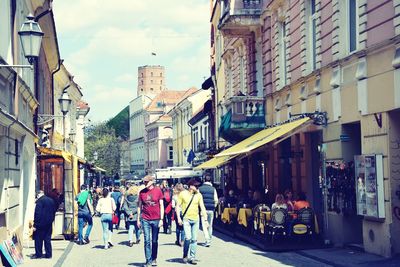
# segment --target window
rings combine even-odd
[[[308,5],[308,10],[307,14],[308,18],[307,24],[308,30],[308,48],[307,53],[308,67],[310,71],[312,71],[316,69],[316,26],[317,20],[316,5],[315,0],[309,0]]]
[[[350,53],[357,50],[358,30],[358,7],[357,0],[348,0],[348,15],[347,13],[348,19],[348,36],[349,40],[348,45],[349,51]]]
[[[239,89],[242,93],[246,92],[245,85],[245,71],[244,60],[244,56],[245,55],[241,54],[239,59],[240,69],[240,89]]]
[[[151,80],[151,84],[153,84],[153,80]]]
[[[151,77],[153,77],[153,72],[151,72]]]
[[[145,84],[144,83],[143,79],[142,81],[141,79],[141,85]]]
[[[169,146],[168,149],[168,160],[173,160],[173,146]]]
[[[279,53],[279,69],[280,87],[282,87],[286,85],[287,81],[287,57],[286,59],[287,46],[286,23],[281,21],[280,25],[278,37]]]
[[[143,73],[141,73],[141,77],[143,78]]]
[[[160,80],[160,84],[163,84],[163,82],[164,81]]]
[[[162,73],[160,73],[160,77],[162,77]]]

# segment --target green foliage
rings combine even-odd
[[[119,138],[117,137],[114,129],[107,126],[106,122],[103,122],[90,126],[85,129],[85,158],[90,162],[94,162],[96,166],[103,168],[107,171],[106,176],[112,176],[120,171],[120,154],[121,148]],[[94,160],[94,153],[97,152],[97,160]]]
[[[117,137],[119,137],[124,140],[128,140],[129,138],[129,106],[127,106],[113,118],[111,119],[107,122],[107,126],[114,129]]]

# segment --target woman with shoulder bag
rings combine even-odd
[[[101,215],[101,220],[103,231],[103,235],[104,249],[108,249],[108,247],[112,247],[113,245],[111,241],[112,235],[112,217],[116,209],[116,205],[114,199],[111,198],[109,194],[109,190],[105,187],[102,192],[103,198],[99,199],[96,209]]]
[[[127,224],[128,232],[129,246],[132,247],[134,243],[135,244],[139,244],[140,242],[140,236],[141,232],[140,229],[137,224],[137,219],[138,197],[138,187],[136,186],[131,186],[124,197],[123,205],[122,206],[122,210],[125,212],[126,216],[125,220]],[[133,242],[133,232],[135,229],[136,241],[137,242]]]

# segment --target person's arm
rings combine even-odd
[[[182,225],[181,212],[181,206],[182,202],[181,193],[178,195],[178,199],[177,199],[175,208],[177,219],[179,225]]]
[[[116,205],[115,201],[112,197],[111,199],[112,205],[112,211],[115,212],[117,208]]]
[[[88,200],[87,203],[90,214],[93,215],[94,211],[93,207],[91,203],[92,202]]]
[[[33,225],[35,231],[37,227],[40,223],[40,221],[41,215],[42,205],[40,201],[39,200],[36,204],[34,215],[34,223]]]
[[[205,207],[202,195],[200,193],[199,198],[200,198],[199,203],[200,209],[201,211],[201,215],[204,217],[202,218],[207,218],[206,208]]]
[[[214,207],[216,208],[218,204],[218,197],[216,189],[214,187]]]
[[[160,218],[159,227],[163,226],[164,212],[164,200],[162,196],[159,201],[160,209]],[[163,196],[162,192],[161,195]]]
[[[137,225],[140,229],[141,225],[141,212],[142,204],[140,196],[140,193],[138,199],[137,215]]]

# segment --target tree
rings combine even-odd
[[[123,140],[128,140],[129,138],[129,106],[127,106],[121,111],[113,118],[111,119],[106,123],[109,128],[113,128],[115,130],[116,136],[121,138]]]
[[[98,166],[106,170],[106,175],[111,177],[120,170],[120,143],[113,128],[108,127],[106,123],[102,122],[88,127],[85,130],[85,155],[86,159],[90,162],[94,162],[96,166]],[[97,160],[94,160],[94,153],[97,152]]]

